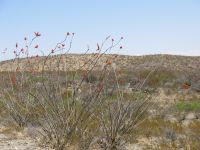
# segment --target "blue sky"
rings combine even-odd
[[[88,43],[93,48],[95,47],[96,43],[103,40],[107,35],[111,35],[115,38],[119,38],[123,35],[125,39],[122,44],[124,48],[118,53],[132,55],[155,54],[166,53],[170,54],[193,55],[200,55],[200,0],[122,0],[41,0],[0,0],[0,50],[6,48],[10,49],[14,48],[16,42],[21,42],[24,36],[31,37],[34,31],[38,31],[42,33],[42,36],[40,40],[42,50],[47,51],[57,43],[55,42],[62,40],[66,32],[75,32],[76,36],[73,45],[72,52],[80,53],[84,52]],[[1,52],[0,60],[13,57],[12,53],[7,53],[7,56],[3,56]]]

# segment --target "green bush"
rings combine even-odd
[[[168,82],[172,82],[175,78],[176,80],[176,76],[173,72],[165,70],[158,70],[152,74],[147,81],[148,86],[152,87],[156,87],[161,86],[165,83]],[[139,73],[139,78],[144,80],[148,75],[151,71],[149,70],[145,70]]]
[[[183,103],[178,103],[176,106],[177,109],[182,111],[187,110],[200,110],[200,103],[196,102],[185,103],[181,102]]]

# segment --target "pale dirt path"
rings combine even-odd
[[[31,138],[26,136],[19,132],[10,133],[8,134],[3,132],[5,129],[5,127],[0,126],[0,150],[51,150],[48,148],[43,147],[43,148],[39,146],[35,140]]]
[[[9,135],[1,134],[0,135],[0,150],[42,150],[42,148],[41,148],[32,140],[25,137],[16,137],[14,138]]]

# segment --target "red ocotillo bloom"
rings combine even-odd
[[[11,78],[11,81],[12,85],[16,85],[17,84],[17,80],[15,75],[14,74]]]
[[[113,64],[112,63],[112,61],[110,60],[106,60],[106,64],[109,65]]]
[[[100,82],[97,86],[97,90],[96,88],[97,92],[101,92],[103,88],[103,84],[101,83]]]
[[[35,36],[38,37],[42,35],[38,32],[35,32]]]
[[[35,48],[38,48],[39,46],[40,45],[35,45]]]
[[[20,71],[20,67],[17,67],[16,70],[16,72],[19,72]]]
[[[98,43],[97,44],[97,51],[100,50],[100,47]]]
[[[182,85],[182,89],[189,89],[191,85],[187,83],[185,83]]]
[[[119,84],[121,85],[125,84],[125,80],[121,79],[122,80],[118,80]]]
[[[118,70],[116,73],[118,74],[116,75],[121,75],[122,74],[122,70]]]

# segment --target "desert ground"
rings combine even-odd
[[[107,54],[102,56],[97,60],[99,54],[89,54],[85,55],[77,54],[68,54],[52,56],[46,61],[44,66],[45,57],[20,59],[16,61],[10,60],[0,62],[0,124],[0,149],[4,150],[32,150],[53,149],[62,150],[66,149],[83,150],[92,149],[101,150],[105,149],[134,150],[196,150],[200,149],[200,57],[181,56],[173,55],[154,55],[138,56],[112,55]]]

